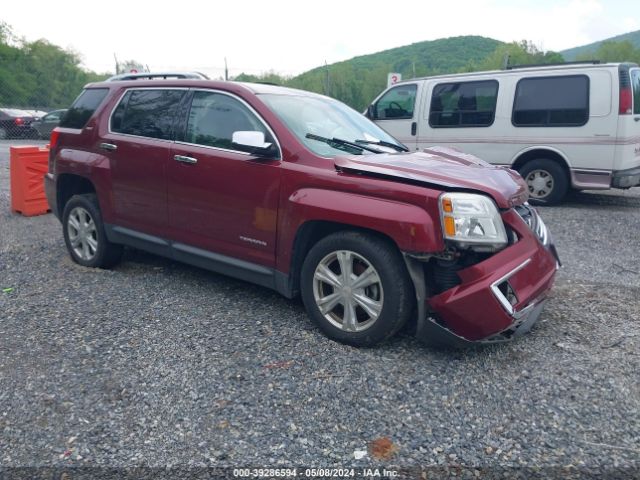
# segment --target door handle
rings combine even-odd
[[[417,122],[412,122],[411,127],[411,135],[414,136],[416,135],[417,131]]]
[[[176,161],[188,164],[195,164],[199,161],[197,159],[192,157],[180,155],[175,155],[174,158]]]
[[[634,120],[636,122],[640,121],[640,117],[635,117]]]
[[[117,145],[108,143],[100,143],[99,146],[101,149],[109,151],[113,151],[117,150]]]

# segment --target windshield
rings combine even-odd
[[[324,97],[268,94],[263,94],[259,96],[288,127],[307,148],[319,155],[326,157],[333,157],[347,153],[362,154],[369,154],[379,152],[395,152],[405,148],[392,137],[362,115],[339,101]],[[350,144],[361,144],[364,149],[346,145],[340,141],[345,141]],[[317,139],[321,138],[328,139],[335,139],[339,142],[327,142]],[[389,148],[385,143],[391,144],[399,148]]]

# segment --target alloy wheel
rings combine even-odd
[[[98,242],[97,231],[95,223],[89,212],[85,209],[81,207],[74,207],[68,216],[67,227],[69,241],[74,252],[79,258],[86,261],[90,261],[95,257],[98,247]]]
[[[324,318],[337,328],[349,332],[358,332],[368,329],[376,322],[382,311],[384,299],[384,293],[380,276],[372,264],[362,256],[352,251],[346,250],[339,250],[330,253],[319,262],[315,270],[313,278],[313,293],[316,304]]]

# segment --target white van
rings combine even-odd
[[[421,149],[435,144],[452,146],[492,163],[509,166],[519,171],[528,184],[531,201],[540,205],[560,202],[569,188],[590,189],[629,188],[640,184],[640,69],[637,64],[623,63],[619,64],[590,62],[533,67],[513,68],[508,70],[446,75],[409,80],[389,87],[368,107],[366,115],[411,149]]]

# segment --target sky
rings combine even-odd
[[[16,35],[31,41],[42,38],[80,54],[84,67],[99,72],[114,72],[114,53],[120,61],[134,59],[154,70],[196,70],[217,78],[222,75],[226,58],[231,76],[243,72],[255,74],[271,71],[286,75],[294,75],[318,66],[417,42],[461,35],[480,35],[503,41],[530,40],[543,50],[561,50],[640,29],[640,3],[636,0],[453,0],[447,2],[428,0],[377,1],[343,0],[300,1],[290,0],[181,1],[111,0],[107,2],[33,0],[21,2],[3,0],[0,20],[10,25]]]

